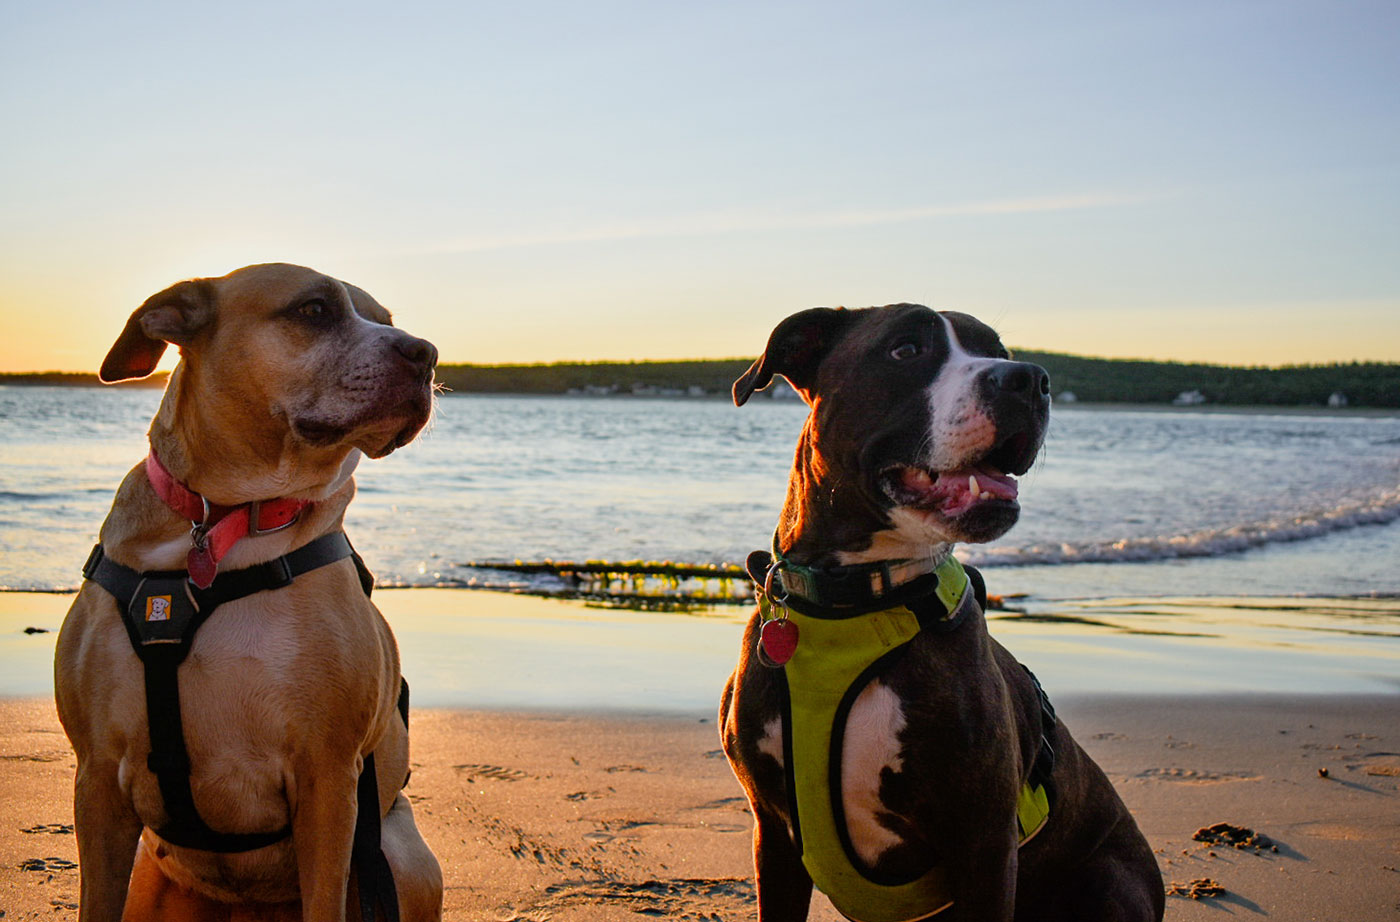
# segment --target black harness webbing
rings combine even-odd
[[[151,749],[146,765],[157,777],[168,820],[156,832],[163,839],[178,846],[220,853],[246,852],[280,842],[291,835],[290,825],[274,832],[223,833],[209,827],[198,812],[190,786],[190,761],[184,738],[179,695],[178,667],[186,659],[198,630],[220,605],[263,591],[287,587],[297,576],[350,557],[366,597],[372,592],[373,577],[342,531],[323,536],[281,557],[243,569],[219,574],[206,590],[192,585],[185,571],[137,571],[108,559],[100,544],[93,548],[82,574],[114,595],[134,651],[142,662]],[[387,922],[398,922],[397,894],[388,862],[381,850],[378,790],[372,753],[365,758],[357,789],[358,807],[352,861],[357,871],[363,919],[373,920],[376,903]],[[397,706],[407,727],[408,687],[404,680]]]

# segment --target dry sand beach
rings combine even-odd
[[[637,919],[644,916],[711,921],[755,918],[749,860],[750,815],[720,751],[710,708],[680,706],[647,716],[643,700],[633,710],[593,706],[585,694],[583,711],[564,702],[551,709],[416,708],[412,716],[414,770],[409,790],[423,833],[444,863],[447,919],[493,922]],[[1371,694],[1061,695],[1055,700],[1061,715],[1119,789],[1157,853],[1167,887],[1212,880],[1224,893],[1197,900],[1175,895],[1168,900],[1167,919],[1385,920],[1400,917],[1400,706],[1392,688]],[[0,917],[6,920],[75,918],[78,881],[70,799],[74,760],[47,695],[0,700]],[[0,629],[14,639],[22,621],[56,627],[69,600],[66,596],[0,595]],[[533,604],[582,611],[582,606],[459,592],[441,594],[463,616],[500,609],[525,619]],[[405,625],[431,592],[380,593],[380,601],[405,642],[405,658],[412,668],[417,631]],[[1259,849],[1192,841],[1197,830],[1218,822],[1251,829],[1269,840]],[[9,640],[0,652],[5,662],[41,658],[52,635],[23,636],[24,654]],[[705,627],[736,641],[735,619],[723,618]],[[836,913],[818,895],[812,919],[833,922]],[[492,643],[490,630],[461,644]]]

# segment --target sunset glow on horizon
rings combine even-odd
[[[1066,6],[916,4],[573,4],[243,5],[215,10],[148,1],[127,7],[10,5],[0,12],[0,162],[8,179],[0,219],[0,371],[94,371],[134,307],[170,283],[266,261],[299,262],[363,287],[394,312],[400,325],[437,343],[444,362],[504,363],[756,356],[777,321],[803,307],[916,302],[978,314],[1015,346],[1085,355],[1256,365],[1400,360],[1400,56],[1393,52],[1400,11],[1391,4],[1199,2],[1140,8],[1087,0]]]

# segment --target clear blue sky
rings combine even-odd
[[[756,355],[775,322],[805,306],[913,301],[974,312],[998,326],[1010,344],[1091,354],[1268,364],[1359,359],[1400,360],[1400,3],[1214,2],[1160,3],[505,3],[377,4],[7,3],[0,7],[0,369],[93,369],[135,305],[170,282],[271,259],[304,263],[365,287],[451,361],[489,362]]]

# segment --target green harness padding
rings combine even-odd
[[[844,916],[862,922],[911,922],[929,917],[953,905],[947,868],[936,866],[910,882],[878,882],[856,865],[846,828],[840,786],[840,750],[846,718],[854,699],[885,663],[920,632],[919,618],[908,607],[901,607],[846,618],[817,618],[794,610],[787,613],[798,626],[800,640],[790,660],[783,666],[788,689],[787,733],[790,750],[786,757],[790,791],[795,803],[795,828],[803,863],[813,882]],[[938,568],[938,596],[951,622],[961,618],[963,606],[977,606],[966,571],[951,555]],[[1024,784],[1016,806],[1022,844],[1041,829],[1049,816],[1049,799],[1045,786]],[[760,599],[765,619],[772,613],[766,599]]]

